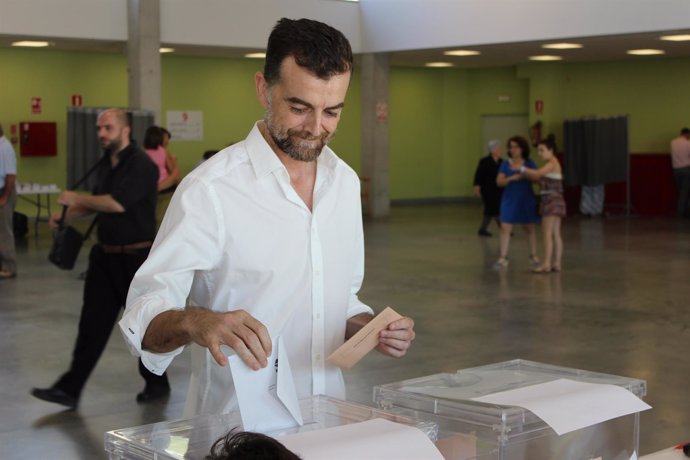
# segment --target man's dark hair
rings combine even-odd
[[[690,129],[686,127],[682,129],[680,134],[683,135],[690,135]]]
[[[511,141],[515,143],[520,147],[522,157],[526,162],[529,158],[530,154],[530,147],[528,141],[524,137],[520,136],[513,136],[508,140],[507,145],[509,151]]]
[[[341,32],[326,24],[317,21],[306,19],[293,20],[282,17],[277,23],[269,36],[264,69],[264,77],[269,87],[280,80],[280,66],[285,58],[292,56],[298,65],[321,79],[328,79],[336,75],[342,74],[353,69],[353,57],[351,48],[348,40]]]
[[[156,149],[163,144],[163,131],[160,127],[156,126],[151,126],[145,131],[144,144],[144,148],[149,149]]]
[[[300,457],[295,454],[274,438],[259,433],[243,431],[236,431],[233,429],[226,435],[218,439],[211,448],[210,454],[203,459],[206,460],[300,460]]]

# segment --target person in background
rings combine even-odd
[[[17,272],[16,253],[15,241],[13,227],[13,215],[16,203],[16,186],[15,188],[17,170],[16,161],[16,154],[11,144],[4,135],[2,125],[0,125],[0,279],[7,279],[16,277]]]
[[[170,201],[172,194],[176,188],[180,181],[181,177],[176,158],[171,155],[166,148],[170,135],[166,129],[156,126],[150,126],[145,133],[144,144],[145,151],[157,166],[159,173],[158,186],[157,184],[158,195],[156,209],[156,228],[159,227]]]
[[[339,123],[353,69],[353,58],[349,43],[342,33],[323,23],[307,19],[292,20],[284,18],[278,21],[269,37],[263,72],[255,74],[256,94],[265,111],[264,119],[256,123],[246,139],[225,149],[185,176],[173,197],[150,254],[132,282],[120,328],[131,351],[153,372],[160,373],[191,343],[192,371],[184,416],[228,412],[239,408],[233,379],[228,367],[228,353],[235,353],[252,371],[267,367],[273,340],[282,336],[299,398],[320,394],[345,399],[342,371],[325,359],[373,318],[373,310],[357,298],[364,277],[364,251],[359,176],[328,147]],[[391,322],[378,333],[378,351],[393,357],[404,357],[414,338],[413,321],[405,317]]]
[[[563,180],[561,164],[556,156],[556,145],[554,135],[549,135],[546,140],[542,141],[538,144],[538,155],[546,163],[538,169],[534,169],[524,166],[520,167],[520,173],[529,179],[535,181],[539,181],[541,189],[540,212],[542,220],[542,230],[544,241],[544,259],[542,264],[531,271],[537,273],[560,272],[563,249],[563,243],[561,235],[561,221],[566,215],[566,205],[563,193]]]
[[[159,193],[164,193],[173,191],[175,186],[180,182],[180,173],[176,159],[169,154],[164,146],[164,139],[168,137],[165,133],[168,131],[158,126],[150,126],[146,131],[144,141],[144,147],[146,152],[158,168],[159,174],[157,189]]]
[[[178,165],[177,158],[170,151],[169,147],[169,143],[172,137],[171,133],[165,128],[161,127],[162,132],[163,136],[163,140],[162,145],[165,150],[166,154],[166,167],[170,173],[175,179],[173,184],[168,187],[160,189],[164,193],[174,191],[174,188],[178,185],[181,180],[181,176]]]
[[[58,203],[68,207],[65,217],[66,222],[96,213],[98,221],[98,242],[91,249],[84,287],[83,302],[76,341],[69,369],[49,388],[33,388],[31,394],[37,398],[73,409],[77,407],[83,389],[104,350],[124,303],[132,277],[148,255],[155,233],[156,186],[158,178],[157,168],[147,155],[130,142],[130,123],[124,110],[112,108],[100,113],[97,120],[98,138],[106,154],[97,173],[97,183],[91,196],[67,190],[58,196]],[[167,376],[150,373],[139,361],[139,370],[146,383],[144,390],[137,395],[137,402],[144,403],[163,398],[171,392]],[[55,229],[62,212],[55,212],[48,223]]]
[[[530,149],[527,140],[519,135],[510,138],[508,142],[509,160],[501,163],[496,181],[498,186],[504,188],[500,208],[501,231],[500,240],[500,255],[493,267],[497,269],[505,268],[509,265],[507,257],[513,225],[520,224],[524,226],[528,239],[530,250],[529,262],[534,265],[539,265],[540,261],[537,255],[536,232],[535,225],[539,220],[537,209],[531,182],[525,176],[519,172],[522,167],[536,168],[536,164],[529,157]]]
[[[500,165],[502,162],[500,141],[496,140],[492,140],[488,142],[488,154],[479,161],[474,177],[474,195],[481,198],[483,203],[483,219],[477,234],[484,237],[489,237],[493,235],[488,231],[488,227],[492,219],[495,220],[500,231],[501,222],[499,218],[502,189],[497,185],[496,180]]]
[[[677,190],[677,217],[686,217],[690,216],[690,211],[689,207],[690,203],[690,128],[682,128],[680,135],[671,141],[670,148],[674,178]]]

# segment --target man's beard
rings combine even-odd
[[[104,139],[100,139],[102,147],[104,150],[112,153],[120,151],[122,143],[121,143],[120,139],[110,139],[112,140]]]
[[[311,162],[317,159],[325,146],[333,137],[334,133],[325,133],[320,136],[311,136],[307,132],[290,129],[286,132],[281,130],[274,122],[271,108],[269,107],[266,113],[265,118],[266,127],[273,141],[279,149],[285,153],[291,158],[300,161]]]

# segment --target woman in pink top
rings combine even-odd
[[[179,183],[180,178],[180,174],[176,159],[165,150],[164,143],[165,136],[163,128],[156,126],[151,126],[146,130],[144,141],[144,147],[146,152],[157,166],[159,170],[158,191],[162,193],[173,191],[175,186]]]

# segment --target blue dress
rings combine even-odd
[[[500,210],[500,220],[505,223],[512,224],[531,224],[539,222],[539,218],[531,181],[525,179],[510,182],[505,188],[502,196]],[[511,170],[510,161],[505,161],[500,164],[499,173],[504,173],[507,178],[520,172]],[[532,160],[525,161],[525,167],[536,169],[536,163]]]

